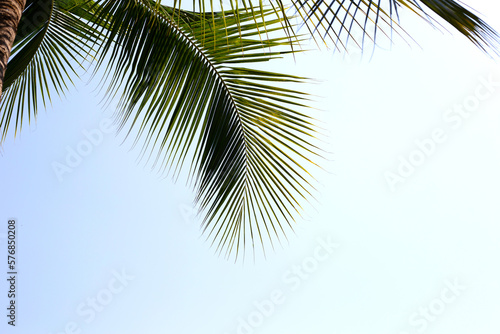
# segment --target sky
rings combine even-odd
[[[317,200],[299,217],[286,242],[262,259],[234,263],[214,254],[215,249],[200,235],[199,220],[193,208],[194,191],[185,184],[184,173],[176,183],[136,161],[139,153],[109,124],[114,105],[104,110],[92,84],[79,83],[62,99],[57,99],[14,139],[11,135],[2,146],[0,161],[0,251],[1,265],[0,302],[3,314],[0,333],[47,334],[71,333],[286,334],[499,333],[500,271],[499,267],[500,197],[500,67],[498,58],[490,58],[457,33],[439,32],[408,13],[401,14],[402,24],[418,43],[399,43],[391,50],[377,49],[373,56],[353,51],[347,56],[327,50],[307,52],[266,66],[319,80],[305,88],[318,96],[310,113],[323,122],[327,133],[328,158],[322,162],[325,172],[319,173]],[[16,220],[16,327],[7,324],[8,291],[7,244],[8,220]],[[492,2],[477,1],[472,5],[499,32],[500,17]],[[73,154],[84,151],[79,160]]]

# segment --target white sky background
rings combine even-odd
[[[5,143],[0,158],[0,207],[1,233],[5,233],[8,218],[16,218],[19,232],[17,328],[6,326],[6,280],[1,279],[1,333],[108,333],[307,334],[498,333],[500,304],[499,236],[500,162],[500,85],[459,124],[442,118],[454,106],[471,100],[476,90],[488,92],[480,78],[500,80],[500,66],[457,33],[442,34],[410,15],[402,15],[402,24],[421,46],[399,44],[391,51],[377,50],[371,62],[368,53],[360,63],[356,54],[344,57],[327,51],[301,54],[297,58],[269,64],[273,69],[324,80],[309,89],[324,97],[315,105],[325,111],[316,114],[326,122],[332,159],[323,164],[329,172],[320,175],[319,203],[296,226],[296,234],[289,234],[290,244],[268,254],[269,259],[235,264],[213,255],[213,249],[199,237],[198,222],[188,210],[195,194],[180,181],[177,185],[136,163],[138,150],[129,151],[130,144],[109,133],[60,183],[51,166],[54,161],[64,163],[68,146],[74,150],[85,138],[81,131],[98,129],[101,121],[112,113],[102,110],[91,85],[79,84],[61,101],[54,99],[53,107],[40,114],[36,123]],[[431,138],[437,128],[447,137],[422,164],[392,191],[383,174],[398,171],[399,155],[407,159],[418,148],[414,141]],[[491,1],[470,3],[499,32],[500,16]],[[88,303],[93,297],[106,303],[93,319],[79,311],[92,310]],[[123,287],[113,279],[114,272],[123,272],[132,277]],[[319,247],[330,240],[339,245],[330,254]],[[0,258],[6,258],[5,239],[0,239]],[[269,306],[269,299],[275,300],[272,309],[260,310],[256,303]],[[308,276],[292,271],[299,265]],[[2,261],[2,278],[6,271],[6,260]],[[458,285],[455,295],[447,286]],[[122,291],[109,294],[110,286]]]

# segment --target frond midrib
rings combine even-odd
[[[212,72],[216,74],[218,80],[223,86],[230,99],[232,105],[237,117],[238,121],[238,127],[243,136],[244,152],[244,160],[245,166],[244,170],[245,188],[244,190],[246,198],[248,196],[249,180],[247,173],[249,169],[248,162],[249,159],[248,154],[249,149],[248,146],[248,136],[243,125],[243,122],[239,113],[239,109],[237,104],[230,89],[222,76],[219,72],[216,65],[212,61],[206,54],[202,48],[198,46],[198,45],[190,36],[185,33],[183,29],[167,16],[159,11],[154,12],[163,19],[174,29],[187,41],[195,48],[197,54],[203,58],[206,62],[206,64],[210,67]],[[150,8],[145,4],[145,0],[140,0],[143,5],[147,8]]]

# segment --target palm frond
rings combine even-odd
[[[384,9],[381,4],[381,0],[376,1],[368,0],[333,0],[329,1],[319,0],[296,0],[293,3],[295,9],[302,19],[310,34],[315,38],[319,37],[324,43],[329,45],[331,41],[337,50],[347,50],[350,40],[360,49],[364,49],[365,42],[365,38],[369,39],[371,43],[375,43],[378,34],[390,39],[394,31],[404,38],[409,37],[393,18],[393,14],[397,14],[396,8],[391,0],[389,0],[389,9]]]
[[[460,2],[456,2],[452,0],[421,0],[419,1],[442,19],[451,25],[473,43],[485,52],[492,51],[498,55],[498,48],[499,38],[498,33],[485,22],[480,17],[461,5]],[[434,20],[431,16],[427,15],[425,10],[421,7],[417,1],[413,0],[397,0],[403,5],[412,9],[421,17],[432,23]]]
[[[128,134],[136,137],[134,144],[142,143],[141,154],[149,160],[153,168],[177,175],[188,159],[192,161],[190,165],[190,177],[197,191],[196,204],[205,214],[202,229],[220,254],[224,251],[228,257],[255,245],[273,244],[283,236],[300,210],[301,201],[309,199],[312,191],[312,178],[307,169],[322,152],[315,145],[315,120],[298,111],[308,97],[303,93],[284,87],[284,83],[304,83],[304,78],[248,68],[246,64],[251,64],[268,61],[290,52],[287,36],[261,39],[259,35],[262,19],[260,9],[249,14],[245,11],[208,14],[188,23],[175,21],[147,1],[124,0],[103,2],[99,16],[110,26],[105,35],[107,42],[102,51],[110,60],[106,67],[110,84],[109,94],[113,96],[121,86],[124,90],[121,101],[120,128],[130,125]],[[279,18],[271,19],[272,11],[265,11],[267,31],[270,35],[281,30]]]
[[[398,11],[400,7],[405,7],[420,17],[432,24],[436,22],[436,16],[442,19],[455,28],[485,52],[492,51],[497,54],[499,35],[485,22],[477,15],[473,13],[458,2],[451,0],[388,0],[384,2],[380,0],[292,0],[296,12],[301,18],[310,35],[328,44],[332,42],[337,49],[347,49],[347,45],[351,39],[358,47],[363,48],[366,38],[370,39],[372,43],[376,43],[377,38],[384,36],[391,41],[394,32],[405,40],[410,37],[400,25]],[[283,0],[276,0],[279,7],[284,8]],[[355,36],[361,31],[361,38]]]
[[[23,13],[5,75],[2,102],[0,106],[0,125],[1,137],[0,142],[4,140],[10,128],[14,127],[16,133],[22,128],[23,122],[27,119],[29,123],[34,119],[40,106],[46,107],[47,102],[51,100],[51,92],[55,92],[59,95],[63,94],[68,87],[67,83],[72,81],[71,76],[76,74],[75,66],[81,66],[90,49],[87,45],[95,40],[96,36],[91,27],[66,10],[55,1],[49,0],[34,0],[28,1]]]
[[[373,46],[380,43],[380,38],[391,44],[396,36],[404,41],[413,39],[400,24],[398,10],[402,7],[412,12],[434,26],[439,17],[455,28],[462,34],[484,51],[498,53],[499,35],[485,22],[478,16],[462,5],[459,1],[449,0],[304,0],[293,0],[289,3],[283,0],[270,0],[269,3],[277,16],[282,18],[282,27],[292,42],[297,32],[292,27],[292,18],[298,17],[301,22],[298,29],[305,29],[307,34],[314,39],[317,45],[323,44],[328,47],[332,45],[339,50],[347,50],[350,43],[363,50],[367,40]],[[242,1],[230,0],[229,2],[233,15],[237,16],[240,11],[254,14],[256,10],[265,18],[262,14],[262,1],[259,2],[260,7],[254,8],[251,1]],[[212,0],[209,7],[203,0],[193,2],[192,10],[198,12],[200,16],[214,12],[214,6]],[[174,1],[174,7],[178,5],[180,10],[180,1]]]

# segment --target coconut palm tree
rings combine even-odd
[[[301,39],[287,14],[294,13],[301,17],[308,33],[320,44],[324,43],[340,49],[345,47],[356,29],[360,29],[363,39],[353,41],[362,48],[365,37],[376,40],[378,34],[405,34],[397,20],[399,7],[405,7],[433,24],[434,20],[427,12],[433,12],[453,26],[483,50],[496,50],[497,34],[475,14],[452,0],[388,0],[387,7],[370,0],[318,0],[294,1],[291,13],[281,0],[272,0],[267,8],[260,2],[255,8],[251,2],[230,1],[230,9],[215,10],[211,4],[195,3],[190,10],[181,9],[180,0],[169,7],[153,0],[0,0],[0,15],[4,15],[0,25],[0,81],[3,85],[0,125],[3,142],[9,131],[20,131],[24,123],[33,119],[54,93],[63,94],[72,80],[79,77],[79,71],[92,65],[94,74],[104,73],[100,83],[109,98],[118,97],[120,102],[117,117],[120,126],[136,137],[132,145],[141,145],[141,153],[155,168],[177,174],[188,159],[192,183],[197,192],[196,203],[204,213],[203,230],[219,252],[236,255],[257,243],[271,245],[283,238],[301,209],[301,202],[312,197],[314,180],[310,172],[322,155],[317,123],[306,111],[308,96],[295,87],[308,80],[294,75],[258,70],[254,64],[270,61],[300,49]]]

